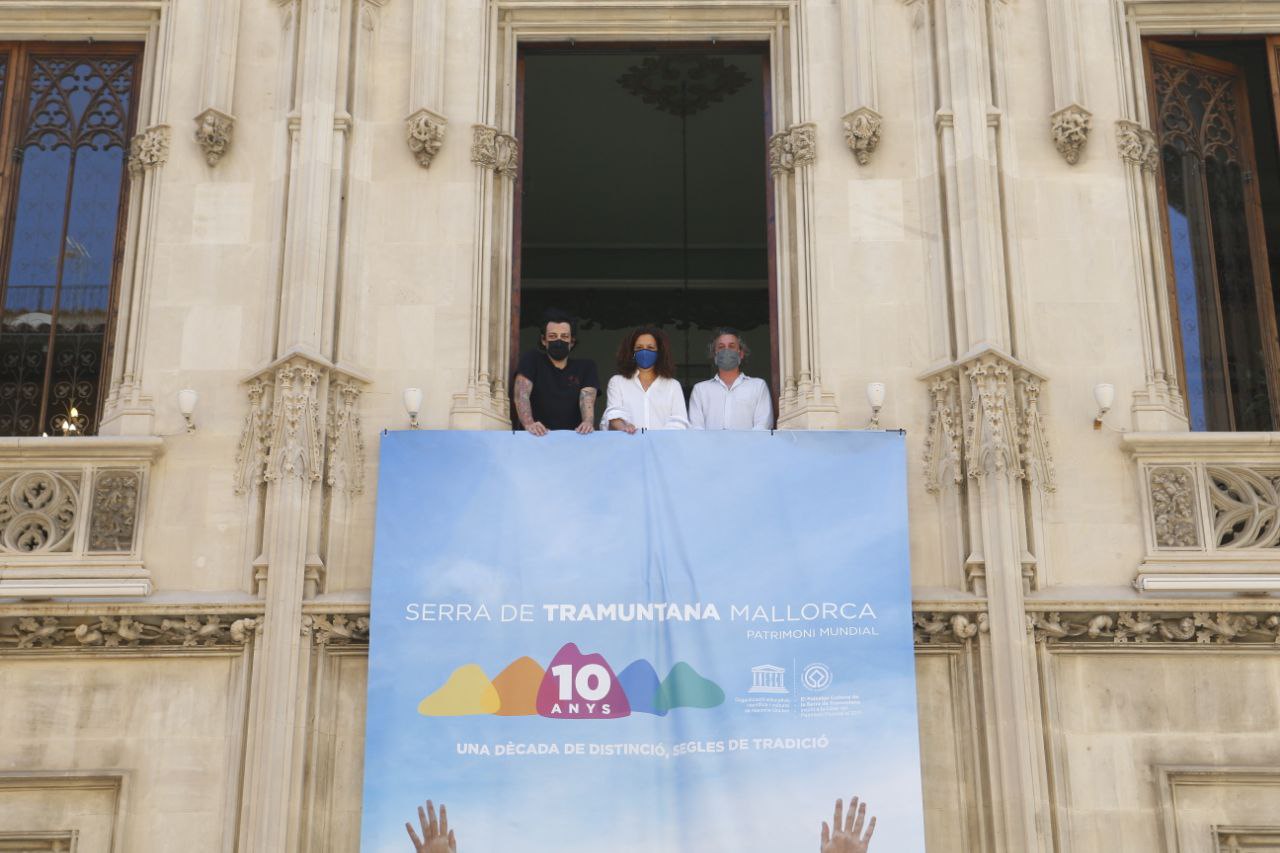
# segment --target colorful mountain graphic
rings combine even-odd
[[[723,690],[716,684],[700,675],[685,662],[679,662],[672,669],[658,691],[655,704],[660,713],[664,713],[668,710],[682,707],[701,708],[711,708],[723,704],[725,697]]]
[[[537,693],[537,713],[543,716],[559,719],[610,719],[630,716],[630,704],[615,674],[602,655],[582,653],[574,643],[567,643],[557,653],[548,667]],[[603,691],[603,695],[597,695],[594,691]]]
[[[500,697],[500,706],[497,714],[503,716],[528,716],[537,714],[536,696],[544,675],[544,669],[530,657],[525,656],[514,661],[493,679],[493,685]]]
[[[453,672],[441,687],[422,700],[418,706],[418,712],[426,716],[458,716],[496,713],[500,707],[499,694],[480,666],[473,664],[466,664]]]
[[[661,684],[655,670],[648,660],[638,659],[627,666],[618,676],[618,680],[629,700],[633,712],[665,716],[668,709],[659,710],[656,701]]]
[[[584,653],[573,643],[563,645],[546,669],[526,655],[515,660],[490,681],[480,666],[473,663],[456,668],[443,685],[420,702],[418,712],[427,717],[473,715],[526,716],[539,715],[555,719],[617,719],[635,712],[663,716],[678,708],[712,709],[725,701],[723,689],[684,661],[677,662],[661,682],[652,664],[644,659],[634,660],[618,675],[600,653]]]

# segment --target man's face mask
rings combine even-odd
[[[717,351],[714,357],[714,361],[717,367],[722,370],[732,370],[738,367],[741,362],[741,354],[736,350],[726,348]]]
[[[554,340],[547,343],[546,348],[548,355],[553,359],[559,361],[568,357],[571,347],[570,342],[562,340]]]

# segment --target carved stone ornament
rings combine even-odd
[[[279,366],[275,372],[274,394],[266,471],[267,480],[301,479],[307,482],[315,482],[320,479],[323,463],[319,406],[317,397],[321,374],[320,367],[305,359],[295,358]]]
[[[1240,466],[1209,466],[1206,470],[1209,485],[1209,500],[1213,515],[1213,541],[1217,548],[1230,550],[1249,549],[1271,549],[1273,553],[1280,553],[1280,468],[1252,468]]]
[[[918,646],[957,645],[966,644],[980,633],[989,633],[989,621],[987,613],[924,613],[916,612],[913,618],[913,631],[914,643]]]
[[[772,174],[776,175],[793,172],[800,167],[812,165],[816,159],[816,126],[811,123],[797,125],[775,134],[769,140],[768,146],[769,166]]]
[[[844,116],[842,121],[845,139],[859,164],[866,165],[870,162],[871,156],[877,149],[881,136],[882,118],[879,113],[869,107],[862,107]]]
[[[230,616],[221,614],[137,615],[110,614],[91,616],[24,616],[0,619],[0,651],[15,650],[65,648],[211,647],[242,646],[251,641],[262,628],[262,616]]]
[[[471,152],[471,161],[476,165],[493,171],[500,176],[514,180],[517,174],[519,155],[519,144],[515,137],[492,127],[481,125],[473,125],[473,142]]]
[[[1148,473],[1148,482],[1155,544],[1157,548],[1201,548],[1200,537],[1195,515],[1195,482],[1193,472],[1188,469],[1179,467],[1160,467],[1151,469]]]
[[[336,645],[353,645],[368,644],[370,620],[366,615],[332,614],[303,615],[302,622],[302,633],[309,636],[317,646]]]
[[[35,470],[26,470],[0,478],[0,554],[17,555],[30,555],[67,552],[72,550],[77,525],[81,483],[79,473]]]
[[[953,371],[935,375],[927,380],[930,399],[928,426],[925,438],[924,469],[926,489],[933,494],[939,492],[944,483],[958,484],[962,482],[964,474],[961,452],[961,423],[958,381]]]
[[[1150,130],[1137,123],[1120,119],[1116,124],[1117,128],[1117,145],[1119,153],[1123,160],[1148,172],[1156,172],[1159,162],[1159,145],[1156,135]]]
[[[195,140],[200,146],[204,153],[208,166],[215,166],[225,154],[232,141],[234,126],[234,117],[210,107],[195,117],[196,129],[194,135]]]
[[[128,170],[132,176],[137,177],[147,170],[164,164],[168,159],[170,136],[170,128],[166,125],[156,125],[136,134],[131,141],[128,162]]]
[[[1088,136],[1092,128],[1092,113],[1077,104],[1072,104],[1050,115],[1051,130],[1056,148],[1069,165],[1077,164],[1088,140]]]
[[[92,552],[128,553],[133,550],[134,540],[138,522],[142,477],[139,471],[106,470],[98,473],[93,480],[93,491],[88,538],[88,550]]]
[[[359,409],[362,387],[357,381],[343,377],[332,382],[329,391],[328,438],[327,444],[328,462],[326,481],[329,486],[350,496],[362,494],[364,486],[364,460],[365,448]]]
[[[426,109],[421,109],[406,118],[406,130],[408,147],[421,167],[426,168],[430,166],[435,156],[441,149],[445,138],[446,120]]]
[[[268,384],[261,378],[255,378],[247,383],[249,409],[245,416],[236,456],[235,493],[241,495],[246,494],[255,486],[265,482],[265,471],[269,448],[270,410],[265,400]]]
[[[965,427],[964,460],[967,476],[974,478],[995,473],[1013,472],[1017,477],[1034,482],[1045,491],[1055,490],[1054,465],[1039,404],[1041,379],[1026,368],[994,352],[987,352],[960,366],[967,386],[968,398]]]
[[[1178,613],[1130,611],[1106,611],[1102,612],[1053,612],[1028,614],[1028,626],[1036,642],[1051,644],[1065,643],[1082,644],[1142,644],[1153,643],[1176,644],[1280,644],[1280,616],[1274,612],[1215,612],[1203,611]]]

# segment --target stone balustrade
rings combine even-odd
[[[1124,444],[1136,462],[1145,542],[1143,565],[1140,572],[1187,572],[1280,573],[1280,433],[1134,433],[1124,436]]]
[[[151,593],[151,580],[142,560],[143,520],[150,468],[162,449],[162,439],[154,437],[78,437],[70,438],[0,438],[0,598],[142,596]]]

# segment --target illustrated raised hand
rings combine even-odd
[[[415,853],[456,853],[457,848],[454,832],[448,828],[446,808],[442,803],[440,808],[438,821],[433,803],[429,799],[425,805],[425,813],[423,807],[418,807],[418,815],[422,833],[421,838],[410,823],[406,822],[405,826],[415,849]]]
[[[825,821],[822,825],[821,844],[821,853],[867,853],[876,823],[876,818],[872,816],[863,835],[864,822],[866,815],[866,805],[854,797],[850,799],[847,816],[843,812],[843,804],[840,798],[836,800],[833,821],[834,833]]]

